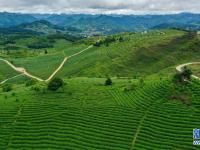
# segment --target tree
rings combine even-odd
[[[124,41],[123,37],[120,37],[119,40],[119,42],[123,42]]]
[[[52,91],[56,91],[60,88],[64,86],[64,81],[60,78],[54,78],[54,79],[50,81],[48,85],[48,89]]]
[[[190,80],[192,75],[192,71],[185,66],[183,69],[182,73],[184,78],[187,80]]]
[[[48,54],[48,51],[45,49],[44,53],[47,54]]]
[[[97,42],[93,44],[93,46],[100,47],[101,45],[101,41],[97,41]]]
[[[107,78],[106,82],[105,80],[105,85],[108,86],[112,85],[112,81],[111,78]]]

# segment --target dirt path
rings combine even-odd
[[[68,59],[68,57],[65,57],[61,64],[60,65],[51,75],[47,80],[44,80],[47,82],[51,80],[57,73],[64,65],[65,63]]]
[[[84,49],[79,52],[72,55],[68,57],[65,57],[64,59],[59,66],[50,76],[47,80],[44,81],[49,82],[62,68],[67,60],[82,53],[89,49],[93,47],[92,45],[88,47],[89,48]]]
[[[20,75],[15,75],[17,76],[12,77],[0,82],[0,84],[3,84],[8,81],[18,77],[24,75],[22,74],[18,74]]]
[[[48,79],[44,80],[31,74],[27,72],[25,68],[19,67],[14,66],[12,63],[4,59],[0,58],[0,61],[3,61],[4,62],[16,71],[20,73],[20,75],[24,75],[28,77],[39,81],[43,81],[48,82],[61,70],[65,63],[68,59],[76,56],[80,54],[93,47],[92,45],[88,47],[89,48],[84,49],[79,52],[72,55],[68,57],[65,57],[64,59],[55,71],[50,75]],[[0,83],[1,84],[2,84],[8,81],[9,80],[14,78],[18,76],[16,76],[8,79],[7,79]]]
[[[147,109],[144,114],[139,123],[139,125],[136,130],[136,132],[134,136],[132,141],[130,150],[133,150],[138,136],[141,130],[142,126],[143,123],[147,115],[148,111]]]
[[[182,72],[182,70],[185,66],[194,65],[200,64],[200,62],[189,62],[191,63],[187,63],[177,66],[176,69],[178,72]],[[200,79],[200,78],[194,75],[191,76],[196,79]]]
[[[44,80],[40,78],[35,76],[28,73],[25,68],[19,67],[14,66],[12,63],[4,59],[0,59],[0,61],[3,61],[4,62],[12,68],[17,72],[21,73],[19,74],[24,74],[26,76],[30,78],[32,78],[39,81],[44,81]]]

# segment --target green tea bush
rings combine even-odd
[[[28,80],[25,85],[27,87],[34,85],[37,83],[35,80]]]

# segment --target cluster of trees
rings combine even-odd
[[[190,43],[189,47],[186,49],[191,51],[198,52],[199,51],[200,43],[200,42],[197,38],[194,42]]]
[[[13,44],[17,44],[16,43],[14,40],[10,39],[6,39],[1,41],[1,45]]]
[[[20,48],[18,46],[14,45],[8,45],[4,47],[4,50],[8,51],[11,50],[19,50]]]
[[[49,82],[48,86],[48,90],[53,91],[57,91],[59,89],[64,87],[64,81],[60,78],[55,78]]]
[[[190,80],[192,75],[192,71],[185,66],[182,71],[183,72],[179,72],[174,75],[174,82],[177,83],[183,83],[188,80]]]
[[[103,40],[101,40],[95,43],[94,46],[100,47],[102,45],[109,46],[109,44],[116,42],[118,39],[119,42],[123,42],[124,41],[123,37],[121,37],[117,38],[113,36],[109,36],[107,37]]]
[[[64,39],[71,42],[75,42],[83,38],[79,36],[76,36],[68,34],[56,33],[58,34],[55,34],[47,36],[47,37],[49,40]]]
[[[64,79],[59,78],[55,78],[53,79],[48,83],[47,88],[50,91],[55,91],[59,90],[59,89],[64,87],[65,83],[63,80]],[[11,84],[4,84],[2,87],[2,91],[4,92],[8,92],[12,90],[13,89]],[[35,85],[37,82],[34,80],[28,80],[25,85],[27,87]],[[105,82],[105,86],[111,86],[113,83],[111,79],[112,78],[107,78]],[[37,86],[31,88],[36,91],[40,91],[39,87]]]

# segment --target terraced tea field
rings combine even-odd
[[[35,57],[17,58],[9,58],[8,60],[12,61],[13,62],[15,66],[24,68],[30,73],[35,76],[37,76],[43,79],[47,79],[57,68],[66,56],[69,56],[74,54],[88,47],[85,45],[79,45],[77,46],[69,47],[62,51],[59,51],[55,53],[44,55],[44,54],[40,56]]]
[[[180,31],[172,30],[164,30],[165,34],[160,34],[160,32],[154,31],[150,32],[145,35],[141,35],[141,33],[116,35],[116,37],[122,36],[125,40],[122,42],[117,41],[112,43],[107,46],[103,45],[99,47],[94,47],[88,51],[70,60],[66,63],[64,67],[58,75],[63,76],[98,77],[102,76],[105,77],[106,75],[115,76],[127,76],[131,77],[140,74],[144,75],[147,74],[158,73],[162,69],[166,69],[167,67],[171,67],[174,63],[180,61],[173,55],[177,56],[176,52],[170,50],[174,48],[169,48],[164,45],[172,45],[170,42],[177,38],[182,37],[185,33]],[[150,64],[147,66],[146,64]]]
[[[0,60],[0,69],[1,67],[0,76],[0,82],[4,80],[12,77],[18,75],[18,73],[16,72],[6,64]]]
[[[113,79],[114,85],[109,87],[103,86],[105,79],[91,78],[74,78],[72,79],[66,79],[67,84],[64,89],[54,93],[47,91],[43,91],[37,92],[23,86],[17,86],[15,92],[5,93],[0,93],[0,149],[33,149],[37,150],[44,149],[102,149],[110,150],[151,149],[200,149],[192,144],[192,129],[198,127],[200,123],[199,116],[200,96],[199,92],[200,88],[200,83],[196,81],[183,87],[174,85],[169,80],[157,81],[154,80],[145,82],[144,87],[140,87],[138,80],[117,79]],[[173,95],[177,94],[182,94],[183,90],[191,104],[187,105],[178,99],[176,100],[172,99]],[[127,91],[122,90],[130,83],[136,86],[135,90]]]

